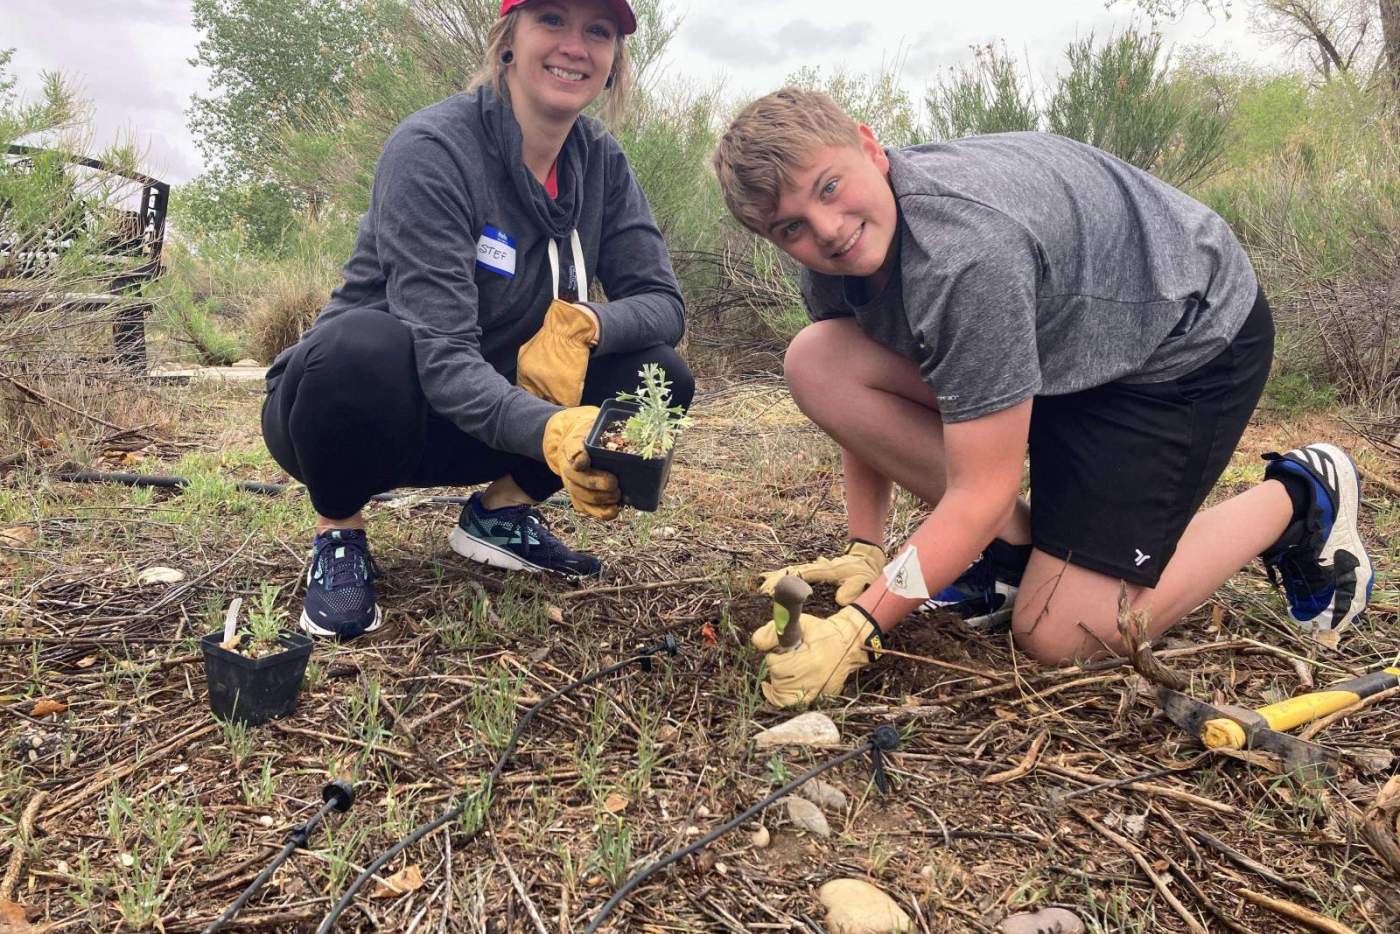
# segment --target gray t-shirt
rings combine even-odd
[[[1151,175],[1093,147],[1047,133],[1005,133],[887,151],[899,216],[896,272],[879,295],[868,295],[869,281],[803,271],[802,289],[812,320],[852,315],[871,338],[919,364],[923,378],[936,391],[944,421],[957,422],[996,413],[1036,395],[1061,395],[1112,382],[1159,382],[1182,376],[1217,355],[1241,329],[1259,289],[1252,266],[1226,223],[1210,209]]]

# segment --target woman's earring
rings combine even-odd
[[[514,58],[513,51],[509,49],[505,49],[500,56],[500,60],[504,65],[508,65],[512,63]]]

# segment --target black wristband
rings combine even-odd
[[[882,640],[882,631],[872,614],[853,602],[850,607],[860,613],[871,626],[871,631],[864,640],[865,647],[871,651],[878,654],[883,649]]]

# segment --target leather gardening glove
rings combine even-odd
[[[851,540],[842,556],[834,558],[820,558],[809,563],[792,565],[775,571],[765,573],[759,589],[761,593],[771,595],[778,582],[784,576],[795,575],[810,583],[838,583],[835,599],[838,605],[847,606],[855,601],[869,585],[882,571],[887,562],[884,552],[879,546],[859,540]]]
[[[604,471],[590,469],[584,442],[600,411],[597,406],[581,406],[563,409],[546,422],[542,449],[546,464],[562,479],[574,509],[587,515],[606,520],[615,519],[619,512],[620,493],[616,476]]]
[[[802,643],[793,649],[779,650],[779,640],[774,622],[770,622],[752,633],[751,643],[757,650],[767,652],[768,679],[760,686],[767,700],[775,706],[784,707],[810,702],[820,695],[837,694],[842,690],[849,675],[869,663],[872,653],[880,650],[880,631],[866,612],[857,606],[847,606],[828,618],[801,614]]]
[[[597,343],[599,326],[596,314],[584,306],[556,299],[549,306],[540,330],[519,349],[517,357],[517,385],[539,398],[565,406],[578,406],[581,399],[591,348]]]

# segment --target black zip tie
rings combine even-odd
[[[317,934],[327,934],[332,931],[340,915],[350,906],[359,890],[385,865],[405,849],[460,816],[469,801],[483,794],[492,795],[487,802],[487,812],[494,801],[493,789],[515,749],[523,730],[539,711],[565,695],[636,663],[645,671],[652,671],[652,657],[663,651],[673,658],[679,653],[679,645],[674,635],[667,633],[660,643],[642,649],[634,656],[589,674],[557,690],[541,700],[520,717],[505,747],[488,776],[477,791],[436,818],[419,826],[382,853],[361,872],[345,891],[317,928]],[[472,840],[485,828],[487,814],[483,812],[480,825],[463,838],[462,843]]]
[[[592,934],[632,891],[653,874],[708,845],[813,778],[869,751],[872,756],[876,784],[882,794],[886,791],[881,755],[898,747],[900,734],[892,725],[882,725],[876,729],[864,743],[809,770],[760,801],[733,819],[702,837],[694,843],[648,866],[628,879],[603,906],[583,934]]]
[[[252,897],[295,850],[306,845],[311,833],[331,809],[346,813],[354,802],[354,787],[346,780],[335,780],[322,788],[323,805],[312,817],[292,830],[284,847],[268,866],[253,880],[228,910],[205,929],[204,934],[215,934],[238,915]]]

